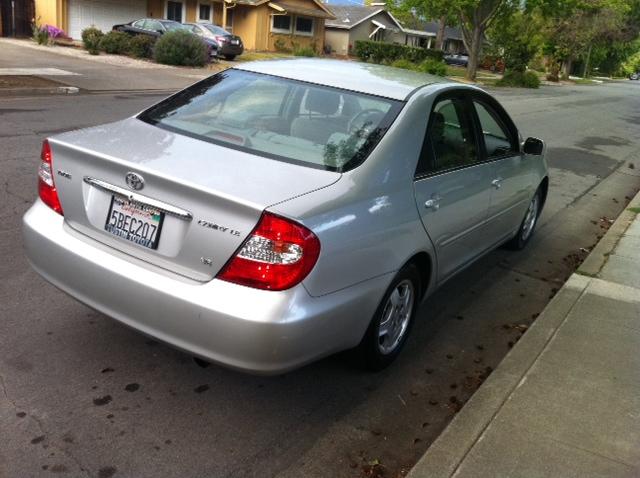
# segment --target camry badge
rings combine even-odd
[[[132,189],[137,191],[142,189],[144,186],[144,178],[140,175],[136,173],[132,172],[128,172],[126,175],[126,184]]]

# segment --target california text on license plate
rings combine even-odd
[[[164,213],[144,204],[133,201],[113,195],[105,226],[105,230],[115,235],[132,242],[151,249],[157,249],[164,218]]]

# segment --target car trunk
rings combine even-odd
[[[203,281],[213,279],[256,225],[264,209],[272,205],[332,184],[340,178],[340,174],[265,158],[188,137],[161,129],[136,119],[129,119],[120,122],[59,135],[49,140],[52,149],[54,175],[66,222],[72,228],[106,245],[144,261],[193,279]],[[135,234],[135,225],[140,226],[145,220],[149,222],[147,231],[154,231],[150,239]],[[135,173],[145,181],[142,188],[134,191],[135,181],[127,185],[128,173]],[[125,238],[121,227],[129,228]],[[127,223],[127,214],[136,216]],[[146,215],[143,222],[139,214]]]

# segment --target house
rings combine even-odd
[[[416,20],[410,24],[403,25],[397,20],[384,8],[384,4],[374,4],[370,6],[356,5],[329,5],[336,18],[325,23],[325,44],[333,52],[340,55],[352,54],[356,40],[373,40],[425,48],[434,48],[439,26],[438,22],[428,22]],[[445,27],[443,50],[448,53],[461,53],[465,51],[460,28]]]
[[[253,50],[275,50],[277,46],[314,46],[321,51],[324,44],[324,24],[326,19],[332,19],[333,15],[320,0],[224,0],[227,7],[226,28],[242,38],[246,49]],[[93,25],[104,31],[109,31],[114,24],[127,23],[138,18],[161,18],[184,22],[210,21],[218,24],[222,23],[223,0],[35,0],[35,10],[41,24],[51,24],[63,29],[72,38],[79,39],[82,29]]]
[[[435,48],[435,41],[439,27],[439,22],[435,21],[424,21],[416,20],[402,27],[402,32],[396,35],[395,42],[413,46],[418,46],[428,48]],[[462,33],[460,28],[446,26],[444,33],[444,40],[442,50],[446,53],[457,54],[466,52],[462,38]]]
[[[336,18],[328,20],[325,25],[325,46],[336,54],[343,55],[351,54],[357,40],[370,40],[390,42],[395,42],[395,35],[402,33],[402,27],[394,17],[381,6],[343,5],[331,5],[330,8]]]

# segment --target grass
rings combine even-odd
[[[466,68],[457,66],[447,65],[447,72],[445,76],[450,77],[463,77],[465,76]]]
[[[628,210],[633,213],[638,214],[640,214],[640,207],[629,207]]]
[[[234,61],[244,62],[245,61],[254,61],[275,59],[288,58],[293,58],[293,54],[289,53],[275,52],[254,52],[245,52],[241,55],[236,57]]]

